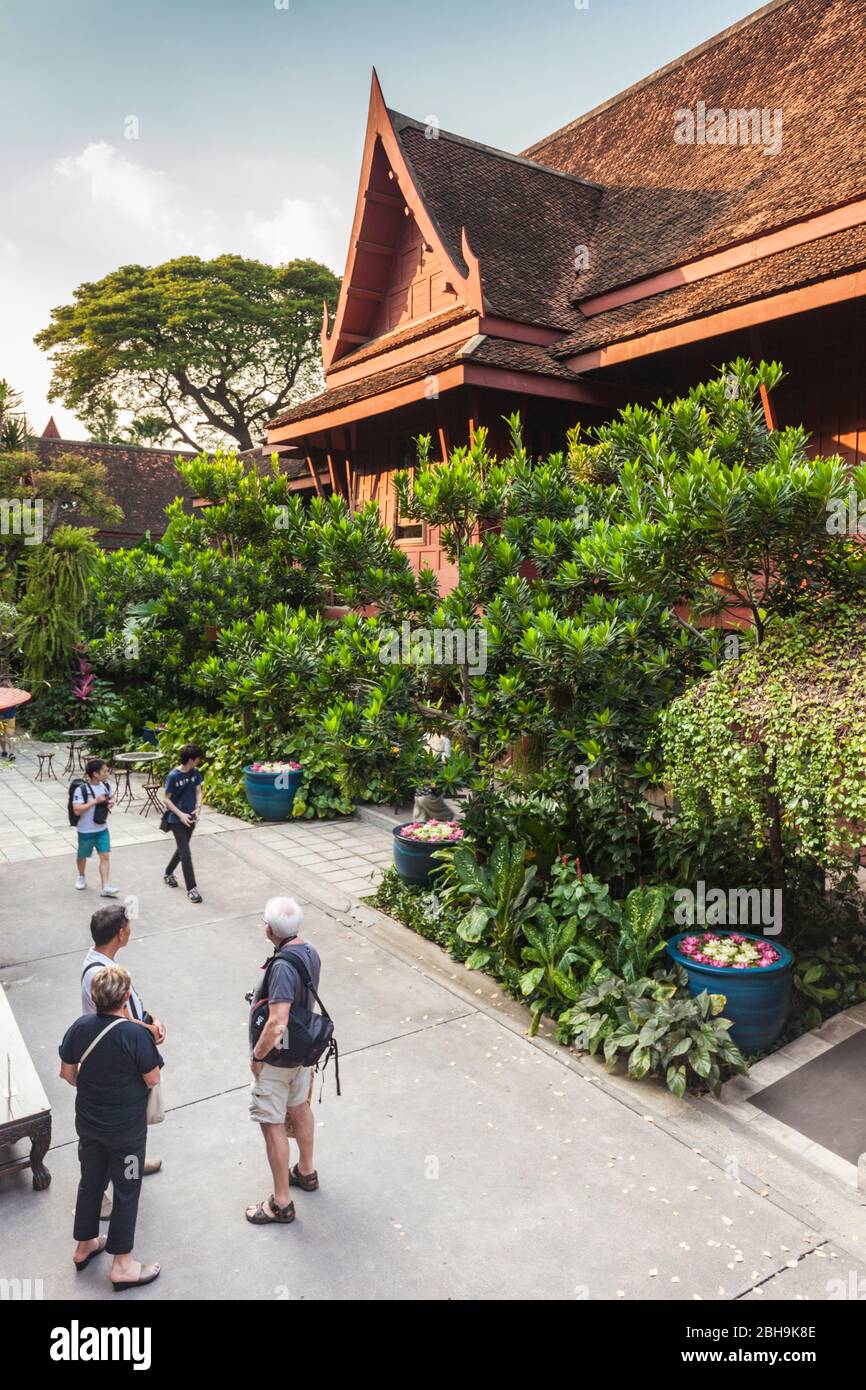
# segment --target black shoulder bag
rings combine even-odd
[[[277,951],[267,963],[262,998],[252,1002],[251,1035],[254,1049],[257,1044],[269,1015],[270,1002],[267,994],[270,971],[277,960],[282,960],[295,969],[321,1009],[320,1015],[295,1001],[291,1005],[288,1024],[283,1041],[262,1060],[272,1065],[314,1067],[317,1071],[322,1065],[322,1091],[324,1086],[324,1072],[330,1059],[334,1058],[337,1095],[341,1095],[338,1046],[334,1033],[334,1024],[312,983],[307,966],[295,954]]]

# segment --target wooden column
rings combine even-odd
[[[770,432],[777,430],[777,422],[774,408],[768,391],[762,384],[759,389],[766,425]],[[763,357],[763,350],[760,332],[758,325],[753,325],[750,330],[750,337],[756,367]]]
[[[307,455],[306,461],[318,496],[323,496],[323,490],[319,481],[318,472],[311,455]]]
[[[339,491],[337,484],[332,452],[328,452],[326,455],[332,491],[336,495]]]

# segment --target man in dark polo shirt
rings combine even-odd
[[[280,1058],[280,1046],[294,1003],[314,1011],[316,1002],[299,973],[288,961],[278,960],[260,981],[253,996],[250,1037],[252,1082],[249,1117],[260,1126],[264,1137],[274,1185],[272,1197],[245,1211],[251,1224],[289,1224],[296,1216],[289,1189],[294,1186],[306,1191],[317,1190],[319,1183],[313,1160],[315,1126],[309,1101],[313,1073],[309,1067],[288,1065]],[[276,950],[300,960],[317,992],[322,962],[316,949],[297,934],[304,916],[295,899],[274,897],[266,905],[263,916],[267,938]],[[256,1003],[263,1001],[267,984],[268,1017],[255,1045],[251,1028]],[[289,1123],[298,1146],[300,1161],[290,1170]]]

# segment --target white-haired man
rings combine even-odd
[[[261,1126],[275,1188],[270,1198],[246,1209],[247,1220],[254,1224],[289,1224],[296,1217],[289,1187],[312,1191],[319,1187],[317,1174],[313,1166],[314,1122],[310,1106],[311,1068],[286,1064],[281,1053],[293,1004],[313,1010],[316,1002],[304,979],[305,974],[317,991],[322,963],[317,950],[297,934],[304,916],[295,899],[279,897],[267,901],[263,916],[264,933],[276,950],[263,969],[265,973],[252,997],[250,1044],[252,1074],[250,1118]],[[252,1020],[256,1015],[256,1005],[268,1004],[268,1015],[257,1041],[253,1034]],[[287,1124],[291,1125],[299,1150],[299,1161],[291,1170]]]

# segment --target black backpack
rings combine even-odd
[[[93,795],[93,789],[91,785],[81,778],[74,778],[69,785],[67,810],[69,823],[73,828],[77,827],[79,819],[73,808],[73,801],[76,792],[81,788],[87,795],[87,800]],[[108,807],[106,803],[102,803],[94,809],[94,823],[98,825],[105,825],[108,818]]]
[[[337,1095],[341,1095],[338,1048],[332,1020],[314,987],[305,963],[293,952],[276,951],[267,963],[261,998],[253,1001],[250,1026],[253,1049],[257,1044],[269,1015],[268,982],[271,969],[277,960],[283,960],[296,970],[321,1009],[321,1015],[294,1001],[290,1007],[287,1033],[283,1046],[272,1050],[264,1060],[270,1064],[318,1068],[324,1056],[323,1073],[330,1059],[334,1058]]]

